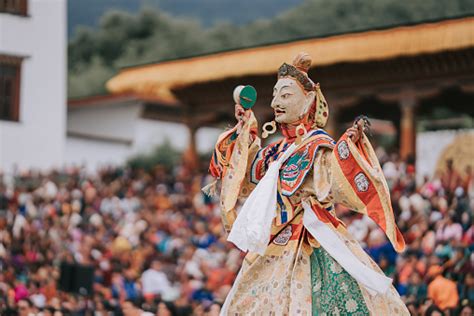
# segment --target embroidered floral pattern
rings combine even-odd
[[[323,248],[318,248],[313,251],[311,258],[312,300],[312,315],[369,315],[369,312],[358,284]]]
[[[348,292],[349,288],[347,284],[344,282],[343,282],[341,286],[341,288],[344,292]]]
[[[357,302],[353,299],[349,299],[346,303],[345,306],[347,311],[352,313],[356,311],[358,307],[358,306]]]
[[[259,256],[251,263],[245,261],[241,271],[234,284],[234,292],[229,295],[230,305],[227,311],[222,315],[235,315],[239,316],[252,315],[311,315],[311,283],[309,282],[310,264],[310,257],[300,249],[298,241],[291,241],[285,246],[287,249],[281,256],[267,255],[263,256]],[[271,243],[269,248],[280,247]]]
[[[332,273],[337,274],[341,273],[343,270],[341,266],[335,261],[334,261],[329,265],[331,266],[329,266]]]

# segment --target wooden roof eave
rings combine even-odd
[[[371,60],[384,60],[404,56],[408,56],[474,47],[474,17],[467,17],[458,19],[378,30],[302,40],[285,43],[249,48],[169,61],[123,69],[120,73],[107,82],[107,88],[113,93],[123,93],[128,92],[144,95],[148,95],[172,102],[177,102],[172,90],[194,84],[237,77],[256,75],[267,75],[274,74],[283,61],[288,61],[300,51],[305,51],[313,57],[313,67],[319,67],[344,62],[359,62]]]

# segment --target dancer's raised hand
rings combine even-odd
[[[366,121],[363,117],[359,119],[355,119],[357,120],[354,122],[353,126],[347,129],[346,133],[353,142],[356,143],[361,139],[363,133],[366,128]]]
[[[239,104],[235,104],[235,117],[239,124],[245,123],[248,119],[250,116],[250,114],[251,110],[246,110],[243,106]]]

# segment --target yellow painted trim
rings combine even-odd
[[[117,75],[107,82],[107,88],[113,93],[132,93],[151,96],[170,102],[177,101],[171,89],[209,81],[241,76],[273,74],[284,61],[291,61],[292,57],[302,50],[308,53],[313,57],[313,67],[335,64],[341,62],[358,62],[372,60],[379,60],[451,50],[457,50],[474,46],[474,17],[464,18],[431,23],[358,33],[338,35],[324,38],[317,38],[219,53],[203,56],[176,60],[124,69]]]

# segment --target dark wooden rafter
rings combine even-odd
[[[309,74],[312,79],[321,83],[322,88],[332,108],[344,108],[354,106],[368,99],[373,98],[393,105],[397,105],[396,99],[409,87],[417,93],[416,97],[421,100],[428,99],[440,94],[446,88],[474,80],[474,47],[462,50],[413,56],[404,56],[394,59],[355,63],[343,63],[312,69]],[[191,86],[176,89],[172,92],[185,103],[192,104],[195,113],[212,113],[216,120],[213,125],[218,124],[218,120],[228,117],[233,117],[233,107],[232,92],[234,87],[240,84],[249,84],[255,86],[258,92],[257,103],[254,108],[256,115],[262,121],[271,118],[272,112],[269,106],[272,96],[272,88],[276,80],[276,74],[261,76],[247,76],[239,78],[229,78],[222,80],[196,84]],[[213,123],[211,118],[205,122]]]
[[[414,145],[416,115],[426,112],[431,107],[436,105],[439,98],[447,101],[446,91],[451,91],[448,95],[453,97],[459,105],[455,108],[462,112],[473,112],[464,110],[465,103],[459,102],[462,95],[474,90],[474,48],[413,56],[401,56],[394,59],[355,63],[343,63],[312,69],[309,74],[312,79],[320,83],[330,105],[330,111],[333,115],[330,129],[336,138],[345,128],[340,124],[352,121],[356,115],[366,114],[371,117],[391,121],[397,130],[399,135],[398,144],[402,158],[412,157],[415,152]],[[234,124],[232,91],[238,84],[250,84],[257,88],[258,96],[254,111],[261,124],[272,119],[273,115],[270,105],[273,86],[277,79],[275,74],[262,76],[249,76],[202,83],[173,90],[178,99],[192,104],[193,122],[205,126],[215,126],[224,122]],[[409,100],[413,100],[413,108],[408,116],[407,108],[403,108]]]

